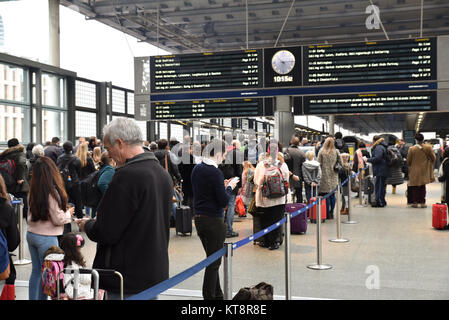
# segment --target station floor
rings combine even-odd
[[[387,187],[387,208],[357,207],[358,199],[353,198],[351,220],[356,220],[358,224],[341,224],[341,236],[351,241],[344,243],[333,243],[328,240],[336,238],[336,219],[326,221],[322,226],[322,263],[333,265],[331,270],[311,270],[306,267],[317,262],[316,235],[316,225],[309,223],[307,233],[303,235],[291,235],[292,299],[392,300],[413,300],[417,299],[432,300],[449,300],[449,231],[440,231],[432,228],[432,204],[439,201],[441,187],[439,183],[434,183],[427,186],[427,208],[407,208],[405,195],[406,184],[398,185],[396,194],[392,194],[391,186]],[[232,269],[232,287],[234,294],[242,287],[251,286],[263,281],[274,285],[274,299],[285,299],[284,245],[274,252],[251,243],[234,250]],[[177,236],[172,228],[169,247],[171,277],[191,267],[205,258],[203,249],[194,227],[192,236]],[[202,300],[201,292],[204,269],[195,275],[160,295],[160,300]],[[16,300],[28,300],[28,281],[31,270],[31,264],[17,266]],[[235,218],[234,229],[239,233],[239,237],[226,239],[234,242],[252,234],[252,218],[249,214],[246,218]],[[86,238],[86,243],[83,253],[90,268],[95,254],[95,244]],[[28,249],[24,246],[25,259],[30,259]],[[342,221],[346,221],[348,216],[342,216]],[[220,273],[221,281],[224,274]],[[78,230],[75,224],[73,230]]]

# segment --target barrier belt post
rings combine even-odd
[[[359,222],[351,220],[351,217],[350,219],[352,209],[351,208],[351,184],[352,172],[349,176],[347,184],[348,184],[348,220],[341,223],[350,224],[356,224]]]
[[[363,207],[367,207],[366,206],[363,202],[364,193],[363,190],[364,183],[363,174],[363,168],[359,168],[359,192],[358,190],[359,204],[355,206],[359,208]]]
[[[289,213],[285,213],[286,220],[285,235],[284,234],[285,240],[285,284],[286,300],[291,300],[291,266],[290,245],[291,221],[291,217]]]
[[[317,210],[316,225],[317,223],[317,264],[307,266],[307,268],[315,270],[327,270],[332,268],[332,266],[327,264],[322,264],[322,253],[321,232],[321,197],[318,197]]]
[[[224,245],[226,249],[226,253],[223,257],[224,261],[223,267],[224,273],[224,300],[232,300],[232,260],[233,248],[233,244],[232,242],[230,243],[224,243]]]
[[[20,238],[19,249],[19,259],[14,261],[14,265],[23,265],[30,264],[32,260],[25,259],[24,256],[24,247],[23,226],[23,208],[24,206],[22,197],[17,199],[14,199],[14,201],[21,201],[18,205],[19,208],[18,213],[19,234]]]
[[[337,186],[336,195],[336,213],[337,221],[336,219],[337,231],[337,237],[336,239],[332,239],[328,240],[331,242],[338,243],[344,243],[350,241],[347,239],[341,238],[341,223],[340,204],[341,198],[340,185]]]

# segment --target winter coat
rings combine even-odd
[[[217,167],[223,172],[224,179],[229,179],[235,177],[239,177],[240,179],[237,185],[234,189],[232,193],[236,195],[243,184],[241,179],[243,171],[243,164],[244,155],[241,151],[234,148],[230,151],[226,153],[226,157],[224,162]]]
[[[179,172],[178,165],[174,164],[172,160],[170,152],[166,150],[157,150],[154,152],[154,156],[158,159],[161,166],[168,171],[173,180],[174,179],[175,179],[179,181],[183,179],[182,178]],[[167,164],[166,162],[165,158],[166,160],[167,158]]]
[[[393,168],[391,168],[391,176],[386,179],[386,184],[389,185],[399,185],[404,183],[404,175],[402,171],[402,165],[401,167]]]
[[[321,179],[319,187],[319,193],[323,194],[324,193],[328,193],[332,191],[337,187],[338,183],[338,172],[334,172],[334,167],[337,162],[342,164],[342,159],[341,161],[340,153],[337,149],[329,155],[322,149],[318,152],[318,157],[317,159],[321,166],[322,176],[321,174]]]
[[[96,219],[88,220],[85,224],[85,231],[89,239],[97,243],[97,249],[92,268],[113,269],[123,274],[125,294],[135,294],[147,289],[169,278],[169,262],[168,247],[170,235],[169,228],[169,218],[172,207],[173,191],[173,183],[171,177],[160,164],[152,152],[145,152],[125,161],[124,165],[115,169],[115,173],[109,186],[98,205]],[[100,287],[118,294],[120,288],[119,282],[116,277],[100,277]]]
[[[441,164],[442,168],[442,173],[443,174],[438,177],[438,181],[443,184],[441,199],[442,203],[447,203],[449,200],[449,188],[447,188],[449,180],[449,157],[445,157],[447,158],[444,158]]]
[[[14,208],[9,204],[7,199],[0,197],[0,227],[6,239],[8,247],[8,252],[13,252],[19,246],[20,240],[20,235],[19,230],[17,226],[17,219]],[[10,274],[9,278],[4,282],[7,284],[14,284],[16,277],[16,270],[13,263],[11,256],[10,257]]]
[[[55,144],[51,144],[51,145],[45,148],[44,151],[44,156],[48,157],[53,160],[55,164],[57,164],[57,160],[63,153],[64,155],[64,151],[62,147],[58,146]]]
[[[427,144],[418,144],[409,148],[409,151],[407,157],[407,161],[409,168],[409,186],[420,186],[428,184],[435,181],[433,172],[434,168],[434,163],[436,158],[431,145]]]
[[[273,162],[272,157],[269,157],[265,160],[259,162],[256,168],[254,175],[254,183],[257,187],[255,197],[256,206],[264,208],[277,206],[278,205],[282,205],[286,203],[287,198],[286,196],[275,198],[267,198],[262,195],[262,187],[265,180],[265,174],[267,167],[268,169]],[[288,166],[284,162],[281,166],[280,163],[277,159],[274,165],[279,167],[284,178],[284,179],[289,176]]]
[[[304,181],[306,185],[311,185],[314,181],[318,186],[320,183],[322,173],[320,164],[318,161],[314,160],[306,160],[302,165],[302,174]]]
[[[300,181],[294,181],[291,175],[289,183],[290,183],[291,189],[296,189],[301,187],[301,183],[303,179],[302,170],[302,165],[305,161],[305,157],[304,152],[296,146],[292,145],[285,150],[286,162],[290,171],[295,175],[299,176]]]
[[[80,169],[80,177],[79,175],[80,180],[84,180],[89,174],[96,171],[94,162],[92,158],[88,155],[86,159],[86,165]]]
[[[65,153],[58,157],[58,158],[56,163],[59,170],[62,170],[66,166],[69,161],[71,161],[69,165],[68,164],[68,169],[70,173],[72,182],[72,185],[78,184],[80,182],[81,178],[81,161],[79,158],[74,155],[70,153]]]
[[[387,165],[386,160],[386,154],[388,146],[384,139],[385,138],[379,138],[373,145],[371,151],[372,157],[367,159],[368,162],[372,163],[373,167],[373,175],[376,176],[388,177],[391,176],[391,168]]]
[[[115,172],[115,170],[112,166],[105,164],[100,168],[100,172],[99,174],[100,176],[97,183],[98,189],[100,190],[101,194],[105,193],[113,177]]]
[[[26,161],[25,147],[21,145],[16,146],[12,147],[5,150],[0,154],[0,160],[4,159],[13,160],[15,164],[15,170],[14,177],[15,181],[24,180],[22,184],[16,184],[7,191],[10,193],[29,192],[29,184],[27,179],[28,175],[28,169]]]

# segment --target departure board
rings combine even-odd
[[[215,99],[184,101],[175,101],[155,102],[151,104],[151,120],[189,119],[206,118],[222,118],[226,117],[233,118],[239,117],[258,116],[263,114],[263,98],[246,98],[244,99]]]
[[[413,112],[436,110],[436,91],[425,91],[423,92],[406,92],[384,93],[356,94],[327,96],[308,96],[304,97],[304,114],[347,114],[368,113]]]
[[[328,85],[358,83],[436,80],[436,38],[426,38],[424,39],[412,39],[346,44],[304,46],[303,65],[304,78],[303,85]]]
[[[263,86],[263,65],[262,50],[244,50],[240,51],[220,52],[211,52],[195,54],[189,54],[158,56],[150,57],[151,93],[162,92],[178,92],[233,89],[257,88]]]

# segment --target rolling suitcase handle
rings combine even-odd
[[[98,273],[103,275],[106,276],[113,276],[115,275],[119,277],[120,281],[120,294],[121,300],[124,300],[124,284],[123,277],[121,273],[115,270],[109,269],[95,269]]]
[[[81,274],[92,274],[94,285],[94,300],[98,300],[99,284],[99,276],[98,272],[94,269],[78,269],[66,268],[62,270],[57,274],[57,278],[58,280],[61,274],[62,273],[66,271],[70,273],[70,274],[74,274],[74,279],[73,300],[77,300],[78,296],[79,276]],[[57,300],[60,300],[60,281],[57,281]]]

